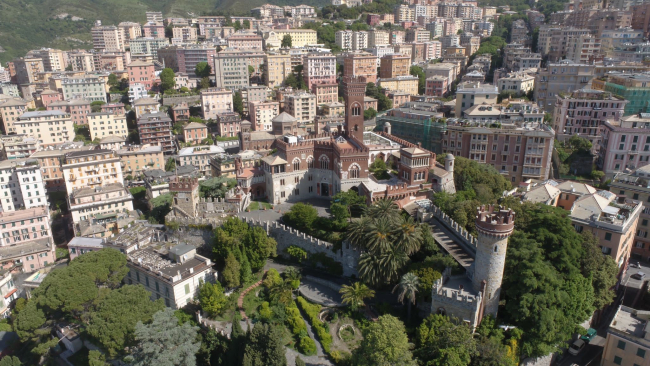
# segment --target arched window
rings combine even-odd
[[[293,170],[295,171],[299,171],[300,169],[300,160],[297,158],[293,160]]]
[[[312,157],[311,156],[307,158],[307,162],[308,168],[314,168],[314,161]]]
[[[319,157],[320,163],[320,169],[329,169],[329,159],[327,156],[323,155],[321,155],[320,159]]]
[[[354,103],[351,108],[351,112],[353,116],[360,116],[361,114],[361,107],[358,103]]]
[[[349,170],[349,178],[359,178],[360,176],[360,170],[358,165],[352,165]]]

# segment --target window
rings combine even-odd
[[[605,236],[605,240],[610,241],[611,241],[612,235],[611,233],[606,233]]]
[[[615,356],[613,362],[613,363],[617,365],[621,365],[622,363],[622,358],[618,356]]]
[[[293,170],[296,171],[300,170],[300,160],[296,160],[298,159],[294,160],[293,165]]]
[[[639,356],[637,357],[645,358],[646,351],[644,349],[638,348],[637,351],[636,355]]]
[[[625,350],[626,342],[621,340],[619,340],[617,345],[617,349],[618,348],[622,350]]]
[[[189,284],[185,284],[185,294],[189,294],[190,292],[190,286]]]

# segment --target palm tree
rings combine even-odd
[[[400,216],[400,212],[398,207],[393,200],[385,199],[380,199],[370,206],[366,208],[365,213],[372,218],[379,218],[383,217],[388,219],[391,221],[397,221],[398,217]]]
[[[368,298],[372,298],[375,294],[374,290],[370,289],[366,285],[359,282],[355,282],[352,286],[344,285],[339,292],[342,298],[342,302],[350,306],[352,310],[356,311],[361,307],[365,306],[364,299]]]
[[[347,230],[346,235],[347,240],[355,247],[365,249],[365,246],[363,245],[364,239],[363,239],[366,233],[366,230],[372,219],[366,216],[362,216],[359,220],[355,220],[351,222],[348,226]]]
[[[395,225],[385,217],[381,217],[374,220],[366,226],[364,238],[364,243],[367,250],[373,253],[382,253],[388,250],[392,247],[392,241],[395,231]]]
[[[408,261],[408,257],[404,252],[396,250],[390,250],[381,254],[373,253],[365,253],[361,255],[358,264],[358,269],[359,275],[363,282],[367,283],[373,286],[379,286],[385,283],[394,283],[398,278],[400,270]]]
[[[293,300],[293,287],[290,281],[285,280],[269,289],[269,293],[272,300],[276,301],[285,305],[289,305]]]
[[[405,298],[408,303],[408,312],[407,316],[409,320],[411,317],[411,305],[415,303],[416,299],[416,293],[418,292],[419,280],[417,276],[410,272],[403,275],[399,283],[393,288],[393,293],[399,289],[398,299],[403,305]]]
[[[422,230],[419,224],[414,221],[412,217],[408,216],[400,216],[398,223],[398,228],[396,231],[395,245],[397,250],[403,250],[407,255],[411,255],[419,250],[423,239]]]
[[[297,290],[300,285],[300,281],[301,277],[300,271],[294,267],[287,267],[283,274],[285,281],[289,282],[294,290]]]

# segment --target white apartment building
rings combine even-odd
[[[388,45],[390,42],[390,36],[388,31],[381,30],[377,30],[373,29],[373,30],[368,31],[368,48],[371,48],[382,45]]]
[[[497,84],[499,92],[507,91],[508,92],[512,92],[520,94],[524,94],[530,91],[534,90],[535,81],[535,77],[527,74],[521,73],[511,73],[505,77],[499,78]]]
[[[120,136],[126,138],[128,135],[126,116],[122,114],[116,114],[105,112],[100,113],[92,113],[88,115],[88,124],[91,140],[100,139],[112,135]]]
[[[73,71],[80,71],[91,72],[95,70],[93,55],[92,53],[84,51],[77,51],[75,52],[68,52],[68,62],[72,67]]]
[[[112,218],[118,214],[133,211],[133,197],[128,190],[124,187],[122,183],[111,183],[91,188],[89,187],[77,189],[70,193],[68,199],[68,204],[74,225],[84,220],[101,219],[107,219]]]
[[[224,154],[225,150],[223,148],[213,145],[209,145],[207,146],[198,146],[183,148],[178,153],[178,162],[179,166],[184,166],[191,165],[196,167],[201,172],[202,176],[211,177],[210,159],[216,155]]]
[[[368,47],[369,36],[367,31],[358,31],[353,33],[352,44],[353,50],[363,50]]]
[[[566,59],[570,60],[576,63],[587,64],[589,61],[590,56],[595,56],[600,53],[601,46],[600,39],[588,34],[584,34],[568,38],[566,48]]]
[[[222,88],[210,88],[208,89],[203,89],[200,94],[201,98],[201,104],[203,119],[211,119],[216,120],[218,114],[222,113],[233,112],[233,96],[232,91]]]
[[[42,147],[61,143],[73,141],[75,135],[74,126],[69,113],[56,110],[51,111],[39,111],[27,112],[21,115],[14,123],[15,130],[18,134],[31,135],[38,139]]]
[[[353,50],[352,41],[353,36],[354,32],[350,30],[340,30],[342,31],[337,31],[335,34],[335,42],[338,47],[343,50]]]
[[[0,161],[0,209],[4,212],[9,212],[21,209],[26,209],[48,205],[46,192],[40,168],[37,159],[21,159]]]
[[[98,101],[107,102],[105,84],[104,80],[97,77],[75,77],[73,78],[65,78],[61,79],[61,85],[64,96],[64,100],[83,99],[91,101]]]
[[[198,296],[199,288],[202,283],[213,282],[215,277],[211,260],[197,254],[194,246],[182,244],[169,248],[163,248],[155,243],[143,249],[138,249],[127,254],[127,266],[129,270],[123,281],[129,284],[141,284],[151,293],[151,300],[163,298],[166,306],[176,310],[182,308]]]
[[[249,116],[252,127],[254,131],[272,131],[272,119],[278,115],[279,115],[279,103],[275,101],[254,101],[249,103]]]

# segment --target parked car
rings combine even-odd
[[[586,331],[588,332],[584,335],[582,335],[580,339],[584,340],[585,342],[589,342],[597,335],[597,331],[595,329],[591,328],[590,328]]]
[[[631,275],[632,278],[639,280],[641,280],[645,278],[646,274],[642,272],[638,272],[636,273]]]
[[[584,340],[580,339],[578,339],[571,345],[568,351],[571,355],[575,356],[577,355],[585,348],[586,344]]]

